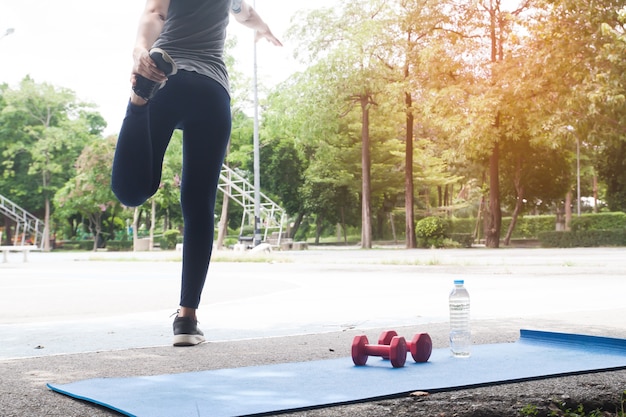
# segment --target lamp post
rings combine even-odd
[[[259,134],[259,122],[258,97],[257,57],[256,31],[253,32],[254,39],[253,46],[254,50],[253,57],[253,79],[254,101],[254,130],[253,134],[254,166],[254,239],[253,244],[255,247],[261,243],[260,216],[260,157]],[[256,1],[253,0],[253,8],[256,8]]]

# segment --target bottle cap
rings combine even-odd
[[[462,285],[464,284],[464,280],[454,280],[454,284],[457,285]]]

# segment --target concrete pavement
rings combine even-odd
[[[329,332],[347,329],[443,323],[447,321],[447,298],[453,279],[464,278],[472,298],[472,320],[557,319],[589,327],[604,325],[626,329],[626,306],[619,294],[626,294],[626,250],[612,249],[558,249],[381,250],[312,250],[301,252],[277,252],[267,255],[229,253],[215,256],[236,262],[213,262],[198,317],[209,340],[220,341]],[[30,357],[56,354],[169,345],[171,319],[178,302],[180,267],[176,252],[130,253],[102,253],[33,253],[29,264],[14,259],[0,266],[0,358]]]
[[[86,415],[112,415],[109,411],[97,410],[47,392],[45,382],[63,382],[100,376],[142,375],[350,355],[348,349],[352,335],[362,333],[374,335],[382,328],[428,331],[438,347],[447,345],[447,298],[453,279],[465,278],[472,300],[473,333],[475,344],[516,340],[520,328],[560,331],[626,337],[626,307],[622,299],[626,291],[626,252],[623,248],[410,250],[396,249],[314,248],[300,252],[276,252],[266,255],[215,253],[199,314],[202,328],[211,343],[190,349],[171,349],[171,314],[177,309],[180,268],[177,252],[129,253],[32,253],[27,264],[16,255],[0,267],[0,379],[20,381],[17,386],[1,383],[0,415]],[[59,414],[49,410],[58,406]]]

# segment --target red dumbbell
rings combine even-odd
[[[407,349],[411,354],[415,362],[421,363],[422,362],[427,362],[432,352],[432,340],[427,332],[414,335],[411,341],[407,342]],[[392,330],[382,332],[378,340],[378,345],[389,345],[392,339],[398,336],[396,332]],[[387,359],[389,358],[385,357],[383,358]]]
[[[404,366],[408,351],[406,341],[403,337],[398,336],[391,338],[389,344],[385,345],[370,345],[367,337],[363,335],[354,337],[352,345],[352,358],[355,365],[360,366],[365,365],[369,356],[380,356],[389,358],[393,367],[398,368]]]

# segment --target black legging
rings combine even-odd
[[[160,185],[163,159],[174,129],[179,128],[183,130],[183,167],[181,187],[181,204],[184,222],[183,262],[180,306],[198,308],[210,261],[214,232],[214,212],[219,176],[230,134],[231,124],[230,97],[226,90],[217,82],[205,76],[192,72],[182,70],[169,78],[166,84],[146,106],[129,105],[118,139],[112,170],[112,190],[123,204],[131,207],[141,205],[157,191]]]

